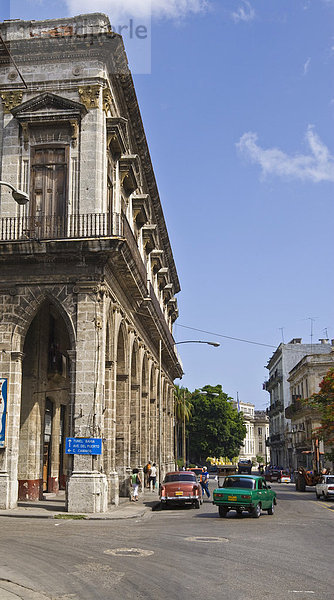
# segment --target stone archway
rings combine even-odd
[[[151,366],[150,381],[150,402],[149,406],[150,410],[150,414],[149,418],[150,422],[150,445],[151,459],[156,463],[158,462],[157,441],[157,436],[159,435],[157,417],[157,373],[154,365]]]
[[[119,328],[117,340],[116,378],[116,430],[115,449],[116,471],[118,472],[120,485],[120,495],[126,496],[128,494],[127,475],[127,470],[130,465],[130,448],[129,439],[130,435],[129,402],[129,378],[127,366],[126,343],[126,332],[122,323]]]
[[[141,433],[142,437],[141,448],[141,455],[143,463],[146,464],[151,459],[150,454],[150,447],[149,424],[149,405],[148,382],[148,360],[146,354],[145,354],[142,361],[141,376]]]
[[[65,437],[69,435],[70,417],[69,411],[70,393],[70,367],[69,354],[71,349],[69,333],[64,319],[56,305],[47,299],[43,302],[31,323],[26,334],[23,348],[22,385],[18,463],[18,500],[41,500],[44,492],[57,492],[61,489],[65,489],[68,470],[68,458],[65,454]]]
[[[130,391],[131,389],[130,410],[130,464],[132,468],[135,467],[141,466],[141,454],[140,450],[141,428],[140,399],[139,369],[138,360],[139,351],[138,350],[138,345],[135,340],[132,347],[130,372],[131,374],[131,384]]]

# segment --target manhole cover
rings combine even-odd
[[[188,537],[184,539],[187,541],[193,542],[208,543],[224,543],[229,541],[228,538],[220,537],[205,537],[195,536],[193,537]]]
[[[136,548],[117,548],[113,549],[108,549],[103,552],[106,554],[108,554],[116,556],[125,556],[146,557],[150,556],[154,553],[153,551]]]

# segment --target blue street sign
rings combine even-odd
[[[0,448],[4,448],[6,440],[6,426],[7,404],[7,378],[0,378]]]
[[[68,454],[94,455],[100,455],[102,452],[102,438],[78,438],[71,437],[67,438],[66,437],[65,453]]]

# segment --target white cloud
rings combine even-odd
[[[311,60],[311,58],[308,58],[304,64],[303,71],[303,73],[305,76],[308,72]]]
[[[118,22],[122,19],[129,18],[147,18],[151,17],[160,18],[177,19],[185,17],[190,14],[197,14],[206,10],[209,5],[209,0],[95,0],[92,5],[91,0],[66,0],[68,6],[72,14],[78,14],[86,12],[102,12],[107,13],[113,22]]]
[[[233,20],[237,23],[241,21],[245,22],[252,21],[255,17],[255,11],[248,0],[242,0],[243,4],[243,5],[239,7],[237,11],[233,12],[232,15]]]
[[[248,132],[244,134],[236,145],[240,152],[252,162],[261,166],[263,176],[272,175],[277,175],[284,178],[293,178],[316,183],[324,181],[334,182],[334,157],[329,152],[327,146],[323,143],[315,132],[313,126],[309,125],[306,134],[306,140],[309,150],[309,154],[303,154],[289,155],[277,148],[265,149],[259,146],[257,142],[258,138],[257,134],[252,132]]]

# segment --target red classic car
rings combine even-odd
[[[194,506],[195,508],[199,508],[203,501],[202,496],[202,491],[200,483],[199,484],[195,473],[191,471],[176,471],[167,473],[163,482],[160,486],[159,492],[161,505],[165,507],[176,504],[181,505],[189,504]]]

